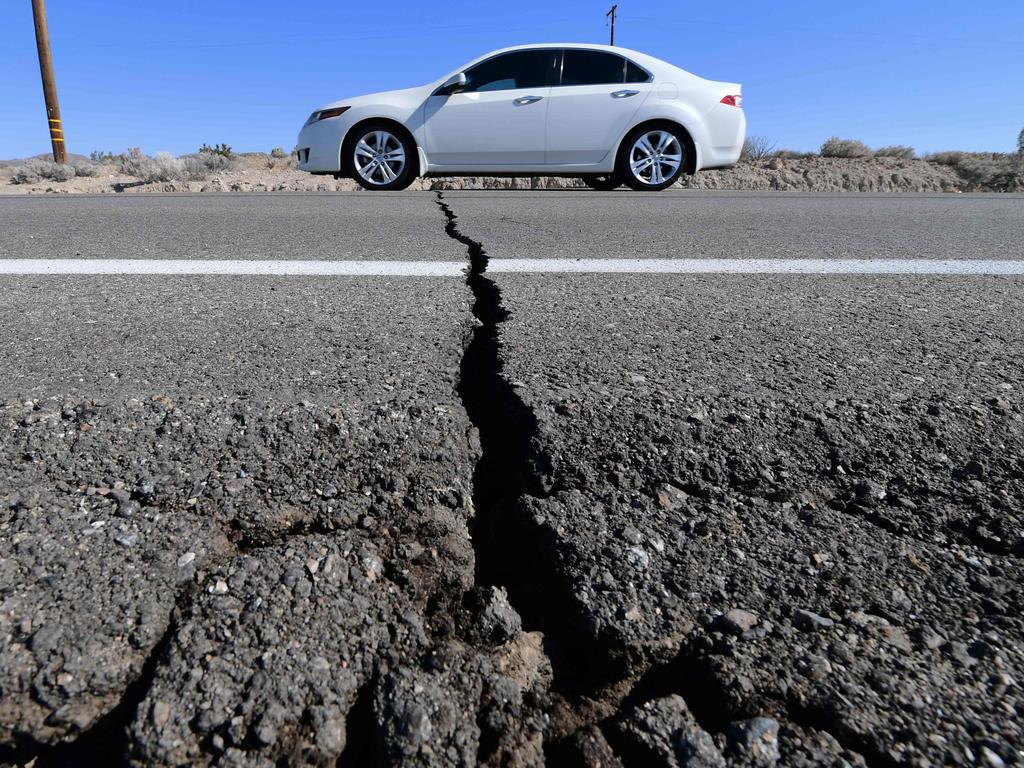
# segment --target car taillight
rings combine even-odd
[[[742,106],[742,95],[726,95],[721,99],[721,103],[730,106],[741,108]]]

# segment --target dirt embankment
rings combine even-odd
[[[1024,192],[1024,163],[1010,156],[996,157],[965,155],[965,162],[951,163],[920,159],[877,158],[861,159],[811,157],[795,159],[774,158],[742,163],[734,168],[704,171],[692,176],[684,176],[678,186],[695,189],[765,190],[815,192]],[[31,183],[13,183],[14,166],[0,167],[0,194],[68,193],[350,191],[360,189],[353,180],[306,174],[291,167],[288,159],[276,159],[261,153],[238,156],[230,169],[219,172],[204,180],[178,180],[146,182],[123,173],[117,164],[101,164],[95,177],[76,177],[67,181],[41,180]],[[578,188],[583,186],[579,179],[550,177],[526,178],[460,177],[439,177],[416,180],[413,190]]]

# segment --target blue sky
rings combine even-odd
[[[491,48],[530,42],[607,42],[607,0],[485,2],[478,0],[360,3],[339,0],[148,0],[128,3],[109,0],[47,0],[68,150],[85,154],[95,149],[188,152],[205,143],[227,142],[239,152],[293,146],[298,127],[313,108],[336,98],[428,82]],[[743,82],[750,132],[771,138],[781,147],[810,150],[832,135],[861,139],[871,145],[907,144],[924,151],[951,149],[1010,152],[1024,123],[1024,0],[865,0],[842,3],[821,0],[702,2],[691,0],[620,0],[616,43],[650,53],[707,78]],[[0,38],[0,159],[49,151],[29,0],[6,3]]]

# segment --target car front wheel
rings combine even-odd
[[[686,145],[677,128],[666,126],[644,126],[631,133],[622,144],[617,169],[618,173],[628,186],[638,191],[660,191],[674,184],[684,171]]]
[[[366,189],[377,191],[399,190],[407,188],[417,176],[415,170],[417,154],[415,144],[391,126],[384,124],[367,124],[346,142],[345,156],[353,178]]]

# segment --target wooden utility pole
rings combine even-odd
[[[610,45],[615,46],[615,26],[617,14],[617,4],[613,4],[610,11],[605,16],[610,18],[610,25],[611,29],[610,36]]]
[[[36,39],[46,107],[54,161],[63,165],[66,161],[66,149],[57,93],[45,6],[45,0],[32,0]]]

